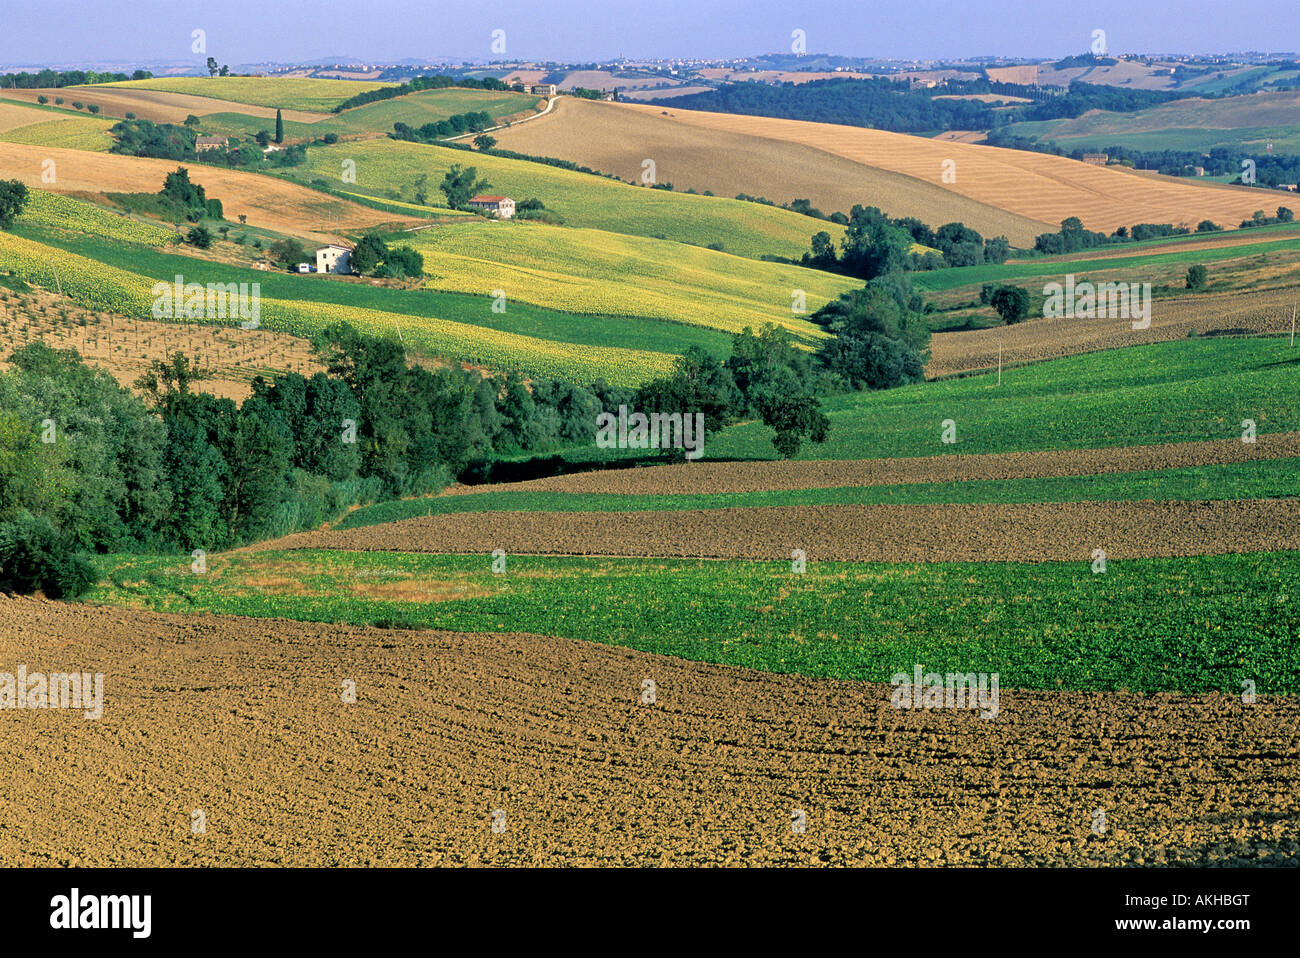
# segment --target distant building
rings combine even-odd
[[[333,244],[316,250],[316,273],[329,273],[346,274],[350,273],[350,249]]]
[[[1205,168],[1201,166],[1193,166],[1194,176],[1201,177],[1205,176]]]
[[[553,97],[557,95],[557,84],[535,84],[528,88],[529,93],[536,95],[540,95],[548,97]]]
[[[1101,166],[1105,166],[1109,163],[1109,158],[1108,154],[1102,153],[1085,153],[1083,156],[1083,162],[1093,165]]]
[[[501,219],[509,219],[515,214],[515,201],[507,196],[476,195],[469,200],[467,205],[471,208],[485,213],[494,214]]]
[[[224,136],[197,136],[195,147],[197,152],[202,152],[217,149],[228,149],[228,138]]]

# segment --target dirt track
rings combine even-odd
[[[267,549],[319,548],[323,549],[474,554],[504,549],[507,553],[767,559],[788,559],[795,548],[804,550],[809,560],[902,562],[985,561],[1086,561],[1098,547],[1111,559],[1219,554],[1300,549],[1300,499],[1269,500],[1086,502],[1072,503],[789,506],[680,511],[601,512],[501,512],[442,514],[353,529],[298,533],[258,546]]]
[[[0,598],[0,672],[78,670],[105,672],[103,719],[56,710],[0,710],[5,747],[0,774],[0,862],[13,865],[848,864],[1294,864],[1300,854],[1300,701],[1263,697],[1248,707],[1235,698],[1001,692],[997,718],[986,722],[970,711],[904,711],[890,707],[888,686],[776,676],[543,637],[388,631],[202,615],[190,617]],[[345,677],[357,682],[356,704],[339,700]],[[639,703],[645,678],[656,682],[655,705]],[[206,834],[191,834],[193,810],[204,810]],[[792,832],[792,810],[806,812],[806,833]],[[505,812],[505,832],[490,831],[492,810]],[[1105,810],[1105,834],[1093,834],[1096,808]]]
[[[1259,436],[1253,445],[1234,439],[1125,447],[865,460],[730,462],[700,462],[637,468],[604,470],[487,486],[454,486],[443,495],[512,491],[654,495],[735,493],[884,485],[1104,474],[1232,463],[1257,460],[1300,457],[1300,433],[1281,433]]]

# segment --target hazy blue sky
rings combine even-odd
[[[806,31],[808,51],[861,56],[921,58],[969,55],[1059,56],[1088,50],[1093,29],[1105,29],[1111,52],[1160,52],[1293,51],[1300,47],[1300,24],[1296,0],[1070,0],[865,0],[800,3],[761,0],[495,0],[447,3],[424,0],[206,0],[0,0],[0,64],[21,64],[86,60],[204,60],[191,53],[191,30],[206,30],[208,52],[227,63],[306,60],[343,55],[378,61],[425,57],[492,59],[491,32],[505,30],[507,58],[581,60],[631,56],[723,57],[789,50],[794,28]]]

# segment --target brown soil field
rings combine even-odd
[[[292,370],[308,377],[323,370],[307,340],[277,332],[147,321],[82,309],[53,294],[42,292],[16,294],[0,289],[0,369],[8,368],[3,359],[19,348],[37,340],[55,349],[75,348],[88,365],[108,371],[121,385],[131,388],[153,360],[164,358],[178,350],[195,359],[206,376],[198,386],[204,391],[240,402],[252,394],[251,379]]]
[[[944,142],[975,143],[981,142],[987,137],[988,131],[968,130],[955,130],[951,131],[947,131],[935,137],[935,141]]]
[[[803,549],[809,560],[887,562],[998,562],[1085,561],[1100,547],[1110,559],[1300,550],[1300,499],[1269,500],[1084,502],[1070,503],[786,506],[678,511],[604,512],[494,512],[433,515],[354,529],[297,533],[264,544],[263,548],[487,554],[498,548],[516,554],[787,560],[794,549]]]
[[[936,333],[930,343],[931,358],[925,370],[932,377],[996,367],[1001,343],[1003,364],[1031,362],[1105,349],[1127,347],[1186,338],[1191,333],[1289,333],[1298,293],[1294,287],[1254,292],[1231,292],[1199,295],[1152,301],[1150,329],[1134,330],[1130,319],[1032,318],[1020,324],[983,329]],[[1106,277],[1090,274],[1089,278],[1100,282]]]
[[[75,100],[100,106],[103,115],[121,117],[132,111],[139,118],[155,122],[182,123],[188,115],[203,116],[218,113],[237,113],[274,120],[276,109],[208,97],[141,89],[97,86],[53,89],[7,89],[0,92],[2,98],[35,103],[38,96],[45,95],[52,103],[57,95],[65,100],[65,110]],[[293,110],[283,110],[285,120],[307,123],[329,118],[332,114]]]
[[[166,174],[182,165],[189,169],[192,181],[203,186],[208,196],[222,200],[225,216],[233,222],[241,214],[248,215],[248,225],[319,241],[340,240],[333,230],[362,229],[384,223],[415,225],[423,221],[346,202],[272,176],[192,163],[14,144],[0,142],[0,177],[15,177],[34,187],[61,193],[159,192]],[[55,160],[57,181],[53,184],[41,183],[43,161]]]
[[[1255,444],[1242,443],[1239,439],[1102,448],[864,460],[733,462],[700,462],[636,468],[602,470],[487,486],[456,485],[441,495],[515,491],[631,495],[718,494],[809,489],[1106,474],[1300,457],[1300,432],[1259,435]]]
[[[1077,215],[1088,229],[1111,232],[1119,226],[1147,222],[1193,225],[1205,217],[1222,224],[1234,224],[1250,217],[1260,204],[1260,193],[1252,188],[1188,182],[1177,178],[1136,174],[1119,167],[1098,167],[1057,156],[970,144],[947,142],[865,128],[771,118],[673,109],[671,119],[680,124],[804,145],[870,167],[908,176],[982,204],[1052,225],[1054,231],[1065,218]],[[625,103],[611,105],[618,109],[660,115],[656,107]],[[945,160],[955,163],[956,182],[945,185],[942,180]]]
[[[1020,65],[1022,66],[990,67],[985,71],[993,82],[1018,84],[1023,85],[1032,85],[1037,83],[1039,69],[1038,65]]]
[[[1031,246],[1036,235],[1057,229],[1059,225],[1008,212],[919,179],[875,167],[807,145],[742,132],[707,128],[678,121],[690,112],[656,107],[561,98],[547,116],[494,133],[503,148],[568,159],[639,183],[644,158],[655,159],[659,181],[672,182],[676,189],[710,190],[720,196],[761,195],[781,204],[803,197],[825,212],[848,211],[856,204],[876,205],[893,216],[915,216],[933,225],[959,220],[989,236],[1004,234],[1016,245]]]
[[[7,747],[0,765],[0,860],[17,866],[840,865],[1282,865],[1300,854],[1293,825],[1300,812],[1300,702],[1264,696],[1248,707],[1234,697],[1000,691],[998,717],[986,721],[970,710],[899,710],[890,705],[891,686],[768,674],[547,637],[387,630],[206,615],[183,616],[0,597],[0,670],[103,672],[104,716],[93,721],[74,711],[4,709],[0,715]],[[646,677],[656,683],[654,705],[639,702]],[[356,682],[356,703],[341,702],[343,680]],[[1104,834],[1091,829],[1098,807],[1106,812]],[[792,829],[794,810],[805,812],[806,832]],[[195,810],[202,810],[205,829],[194,834]]]

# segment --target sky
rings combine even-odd
[[[472,60],[531,59],[578,62],[626,57],[722,58],[790,51],[794,30],[804,30],[807,52],[898,59],[924,59],[969,56],[1058,57],[1090,50],[1094,30],[1103,30],[1111,53],[1291,52],[1300,48],[1300,24],[1295,0],[1010,0],[838,0],[834,2],[758,0],[482,0],[452,3],[429,0],[0,0],[0,65],[38,65],[93,61],[205,61],[193,51],[192,31],[204,30],[207,53],[228,64],[313,61],[341,56],[383,63],[409,58]],[[493,31],[504,31],[505,54],[493,53]]]

